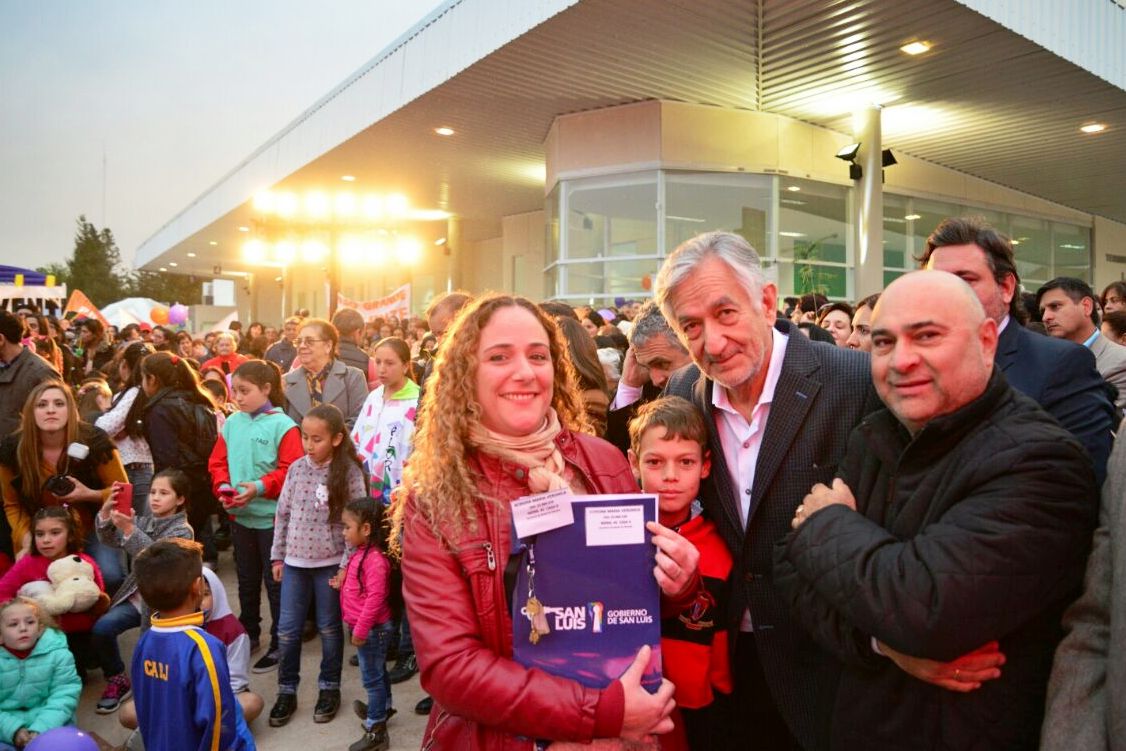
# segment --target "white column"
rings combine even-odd
[[[883,286],[883,255],[882,156],[881,107],[873,104],[853,114],[853,132],[855,141],[861,144],[855,163],[862,168],[862,178],[854,183],[854,214],[853,219],[856,260],[855,283],[853,294],[857,299],[881,290]]]

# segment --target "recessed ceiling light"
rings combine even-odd
[[[1090,134],[1098,133],[1106,130],[1107,126],[1103,123],[1089,123],[1080,127],[1080,129],[1083,133]]]
[[[355,176],[351,175],[342,175],[341,178],[344,181],[349,182],[353,182],[356,180]]]
[[[1011,244],[1015,246],[1021,244],[1021,241],[1018,239],[1013,239],[1012,241],[1011,239]]]
[[[173,267],[177,267],[179,263],[175,262],[169,262],[169,266]]]
[[[434,129],[435,133],[442,136],[451,136],[455,134],[455,130],[447,126],[442,126]]]
[[[239,226],[238,229],[239,232],[249,232],[250,228],[246,226]]]
[[[792,192],[797,192],[801,191],[801,187],[792,185],[787,187],[786,190]]]
[[[911,55],[918,55],[927,52],[932,47],[929,43],[921,41],[917,41],[906,44],[900,47],[900,50],[905,53]]]
[[[915,214],[909,214],[904,217],[905,220],[912,221],[916,220],[921,219],[921,215]]]
[[[194,252],[189,252],[185,255],[190,258],[194,258],[196,257],[196,253]]]
[[[435,239],[434,245],[437,246],[441,246],[446,244],[447,240],[448,239],[444,237],[436,240]]]
[[[159,271],[162,272],[167,272],[167,268],[165,267],[159,267]]]
[[[209,244],[211,246],[217,246],[219,242],[215,241],[210,241]]]

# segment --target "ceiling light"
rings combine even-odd
[[[407,212],[409,208],[409,202],[405,194],[389,194],[384,201],[387,214],[393,217],[403,217]]]
[[[909,214],[905,215],[904,219],[908,221],[912,221],[917,220],[922,218],[921,215],[915,214]]]
[[[779,231],[779,236],[791,238],[797,238],[804,237],[805,233],[786,231]]]
[[[250,231],[250,228],[247,226],[239,226],[237,231],[241,232],[246,233]]]
[[[381,197],[377,195],[368,195],[363,198],[361,209],[364,217],[370,220],[378,220],[382,218],[384,212],[383,201]]]
[[[796,206],[801,206],[806,205],[807,202],[805,201],[793,199],[786,199],[784,198],[779,200],[781,204]]]
[[[277,262],[285,265],[293,262],[297,253],[297,245],[295,241],[285,240],[277,243],[274,248],[274,254]]]
[[[167,268],[165,267],[160,267],[159,270],[161,272],[167,272]]]
[[[1088,134],[1092,134],[1105,131],[1107,127],[1105,123],[1090,123],[1080,127],[1081,132]]]
[[[209,245],[212,246],[217,246],[219,242],[215,241],[209,241]]]
[[[269,213],[274,210],[276,201],[274,194],[268,191],[263,191],[256,194],[253,198],[253,206],[255,210],[261,213]]]
[[[305,210],[310,217],[317,219],[325,218],[329,213],[331,206],[329,198],[324,192],[318,191],[312,191],[305,195],[304,204]]]
[[[349,182],[353,182],[356,180],[355,176],[351,175],[342,175],[341,178],[344,181]]]
[[[673,215],[666,215],[666,220],[696,223],[704,223],[708,220],[701,218]]]
[[[918,55],[927,52],[932,47],[928,42],[916,41],[907,44],[900,47],[900,50],[905,53],[911,55]]]
[[[275,201],[275,209],[278,215],[284,218],[290,217],[297,212],[299,202],[297,196],[291,192],[285,192],[276,196]]]
[[[438,239],[433,243],[437,246],[441,246],[446,244],[447,240],[447,238],[443,237]]]
[[[175,262],[169,262],[169,264],[168,265],[172,267],[177,267],[179,263]]]
[[[196,253],[194,252],[189,252],[185,255],[190,258],[194,258],[196,257]]]
[[[1021,241],[1017,239],[1010,240],[1012,245],[1016,246],[1021,244]]]
[[[413,265],[419,261],[421,254],[421,245],[416,239],[408,237],[399,237],[395,243],[395,252],[399,263],[403,265]]]
[[[242,249],[242,253],[244,258],[247,262],[256,264],[264,261],[266,254],[266,244],[260,240],[252,239],[243,244]]]
[[[301,256],[304,261],[310,263],[316,263],[322,260],[328,254],[328,248],[324,243],[317,240],[306,240],[300,245]]]
[[[451,136],[455,134],[455,130],[447,126],[442,126],[434,129],[435,133],[441,136]]]
[[[334,211],[337,216],[344,217],[351,217],[355,215],[357,208],[357,201],[354,194],[347,192],[342,192],[337,194],[335,201]]]
[[[791,185],[791,186],[786,187],[786,190],[792,192],[797,192],[801,191],[801,187],[795,185]]]

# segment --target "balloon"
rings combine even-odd
[[[652,287],[652,279],[650,275],[646,274],[641,279],[641,285],[644,290],[650,291]]]
[[[26,747],[26,751],[98,751],[98,745],[90,735],[74,727],[64,726],[47,731],[35,737]]]
[[[175,325],[182,325],[188,320],[189,312],[188,306],[177,303],[169,308],[168,317],[169,322]]]
[[[155,306],[150,311],[150,318],[155,324],[162,325],[169,323],[169,312],[168,308],[161,306]]]

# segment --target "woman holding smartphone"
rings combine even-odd
[[[0,493],[3,497],[5,515],[12,529],[12,543],[17,559],[29,553],[31,544],[30,523],[35,513],[44,506],[67,505],[75,508],[82,523],[86,552],[94,558],[102,572],[107,592],[112,594],[121,583],[125,573],[120,551],[102,545],[95,534],[93,521],[99,507],[110,498],[113,482],[127,482],[126,472],[116,449],[105,432],[79,419],[76,402],[69,388],[60,380],[47,380],[36,386],[30,393],[21,413],[20,430],[0,441]]]

